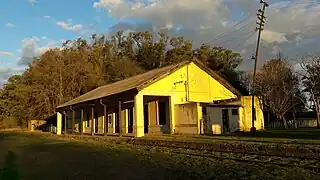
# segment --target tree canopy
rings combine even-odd
[[[153,35],[149,32],[136,32],[125,35],[120,31],[116,35],[109,37],[101,35],[93,34],[90,40],[79,39],[66,41],[61,48],[51,49],[33,60],[23,74],[10,77],[0,92],[0,127],[6,124],[25,126],[28,119],[43,119],[54,114],[56,106],[65,102],[102,85],[124,79],[150,70],[193,58],[197,58],[206,64],[213,70],[217,72],[237,88],[241,87],[236,68],[243,60],[239,53],[219,47],[203,45],[195,49],[192,46],[192,41],[184,39],[183,37],[171,37],[163,33]]]

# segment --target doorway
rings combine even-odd
[[[134,118],[133,114],[134,108],[132,107],[131,106],[128,110],[128,133],[133,133],[133,118]]]
[[[158,104],[159,120],[159,125],[167,125],[167,118],[166,114],[167,116],[166,107],[166,102],[162,101],[159,101]]]
[[[148,104],[145,104],[144,107],[144,133],[148,133],[149,131],[149,115]]]
[[[223,109],[222,112],[222,117],[223,129],[223,133],[227,133],[230,132],[229,123],[229,113],[228,109]]]

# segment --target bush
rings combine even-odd
[[[17,127],[17,120],[15,118],[9,117],[5,117],[7,118],[0,119],[0,129],[4,129],[15,128]]]

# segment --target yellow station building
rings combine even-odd
[[[97,134],[114,135],[131,135],[136,137],[140,137],[150,134],[220,134],[238,131],[249,131],[251,127],[251,96],[243,96],[225,80],[202,63],[196,60],[183,62],[157,69],[120,81],[102,86],[67,102],[57,107],[57,134],[65,132]],[[255,126],[257,130],[264,128],[264,122],[262,110],[257,99],[255,99]]]

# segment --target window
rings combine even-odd
[[[232,115],[236,115],[234,116],[239,115],[238,109],[232,109]]]

